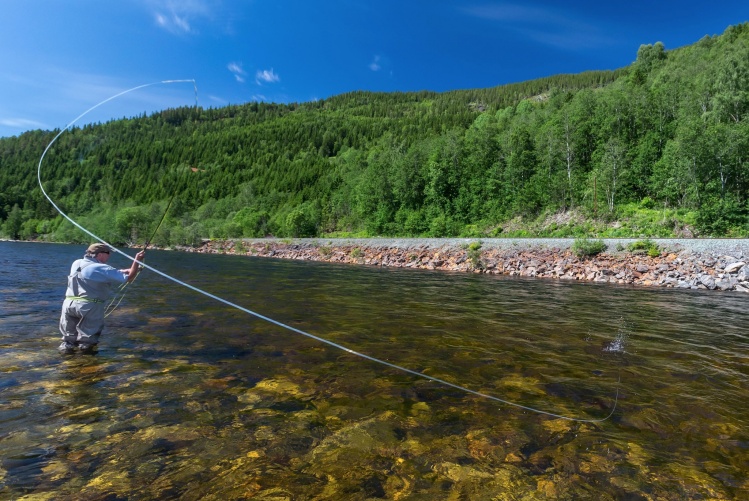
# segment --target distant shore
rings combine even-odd
[[[514,239],[427,239],[413,238],[337,239],[321,238],[299,239],[264,239],[209,240],[197,247],[180,247],[184,252],[217,253],[376,266],[410,268],[569,280],[603,282],[641,286],[749,292],[749,239],[650,239],[661,249],[658,256],[623,250],[639,239],[602,239],[608,249],[597,256],[579,258],[572,251],[573,239],[518,238]]]

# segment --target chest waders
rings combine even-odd
[[[68,279],[68,291],[74,295],[66,295],[62,310],[59,329],[62,335],[62,343],[58,350],[64,353],[72,353],[76,347],[87,353],[93,351],[98,342],[104,323],[104,300],[81,296],[81,288],[79,283],[81,271],[94,263],[88,263],[78,268]],[[84,289],[83,294],[87,293]]]

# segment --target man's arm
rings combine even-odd
[[[140,264],[136,261],[142,261],[145,254],[145,249],[136,254],[135,259],[138,260],[133,262],[129,270],[125,270],[128,274],[126,278],[126,282],[131,282],[135,279],[140,269]]]

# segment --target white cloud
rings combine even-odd
[[[191,28],[189,23],[187,19],[179,16],[175,14],[173,17],[172,21],[177,28],[187,33],[191,32]]]
[[[377,72],[378,71],[382,68],[380,63],[381,59],[380,55],[375,55],[373,60],[369,65],[370,70]]]
[[[280,77],[276,74],[275,74],[273,69],[268,70],[258,70],[256,74],[256,83],[261,86],[263,82],[268,83],[272,83],[280,81]]]
[[[155,21],[158,26],[173,34],[190,34],[197,33],[193,23],[203,18],[210,18],[216,6],[214,6],[215,0],[144,0],[147,7],[151,11]]]
[[[182,18],[174,14],[166,15],[157,11],[154,15],[157,25],[174,34],[187,33],[191,33],[190,23],[184,18]]]
[[[230,62],[227,67],[234,76],[237,81],[244,84],[245,80],[246,72],[242,69],[242,63]]]

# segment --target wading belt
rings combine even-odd
[[[66,300],[67,299],[82,301],[87,302],[102,303],[105,301],[103,300],[97,299],[84,297],[76,296],[66,296]]]

